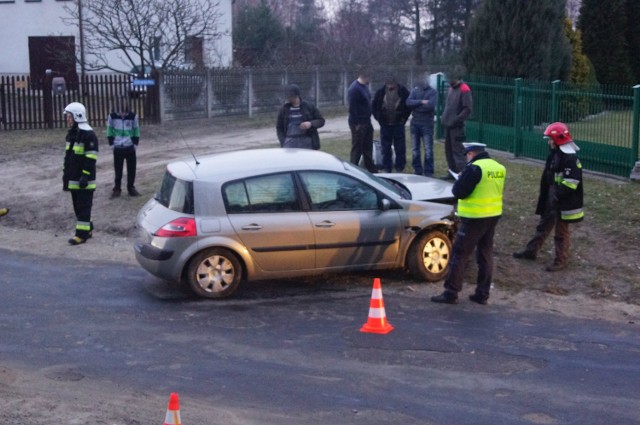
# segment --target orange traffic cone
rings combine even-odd
[[[166,414],[164,425],[181,425],[180,411],[179,406],[179,398],[177,393],[171,393]]]
[[[394,329],[393,326],[388,323],[386,319],[386,315],[380,282],[380,278],[375,278],[371,297],[368,321],[364,324],[360,330],[362,332],[385,334],[390,332]]]

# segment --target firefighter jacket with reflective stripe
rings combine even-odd
[[[502,216],[503,193],[506,174],[506,168],[489,157],[488,153],[480,152],[464,168],[452,189],[453,195],[458,198],[457,211],[458,216],[466,218],[482,218]]]
[[[536,210],[536,214],[542,215],[545,210],[551,188],[554,188],[555,201],[560,212],[561,220],[569,222],[576,222],[580,221],[584,218],[583,201],[582,166],[579,160],[575,154],[567,154],[556,148],[551,149],[545,163],[545,169],[542,175],[540,185],[540,193]]]
[[[133,112],[130,111],[123,115],[113,112],[108,116],[107,123],[107,136],[109,145],[113,146],[116,148],[129,148],[134,145],[138,145],[140,134],[140,129],[137,115]]]
[[[64,161],[63,176],[63,180],[68,189],[73,190],[77,190],[81,189],[79,183],[80,179],[83,175],[87,175],[88,185],[82,189],[91,190],[96,189],[96,164],[98,149],[98,140],[93,130],[80,130],[76,124],[68,132],[66,138],[66,149]]]

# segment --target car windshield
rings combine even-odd
[[[189,214],[194,214],[193,195],[193,182],[181,180],[176,178],[167,171],[164,176],[161,186],[155,197],[155,200],[167,208],[177,212]]]
[[[343,161],[345,168],[355,174],[365,178],[366,179],[374,180],[375,181],[387,189],[395,194],[402,199],[406,199],[408,200],[412,199],[411,194],[408,190],[401,185],[386,179],[381,178],[361,168],[356,166],[349,162]]]

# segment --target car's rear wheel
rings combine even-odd
[[[206,298],[222,298],[227,297],[233,294],[237,288],[242,276],[242,271],[240,263],[236,256],[231,252],[225,249],[219,248],[212,248],[198,253],[190,262],[187,271],[187,280],[191,289],[196,295]]]
[[[408,266],[411,273],[416,279],[423,279],[430,282],[435,282],[443,279],[448,271],[452,249],[452,244],[448,236],[442,232],[437,230],[433,230],[424,233],[415,240],[411,247],[407,261]]]

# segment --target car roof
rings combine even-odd
[[[276,148],[269,149],[252,149],[213,154],[200,157],[187,158],[169,163],[167,169],[174,177],[184,180],[227,181],[254,175],[259,175],[294,170],[319,170],[346,171],[342,160],[330,154],[324,152],[306,149]]]

